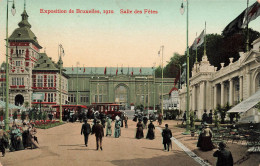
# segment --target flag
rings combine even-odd
[[[133,76],[133,67],[132,69],[131,76]]]
[[[106,66],[104,70],[104,75],[106,75],[107,69],[106,71]]]
[[[85,72],[85,66],[84,68],[84,74]]]
[[[118,66],[116,70],[116,76],[118,73]]]
[[[244,16],[244,20],[245,20],[242,27],[243,27],[243,28],[247,26],[248,23],[257,18],[260,14],[260,4],[257,2],[254,3],[254,4],[247,8],[249,9],[245,12],[246,14]]]
[[[193,50],[197,50],[195,49],[202,44],[204,42],[205,30],[203,30],[200,35],[196,38],[195,39],[191,47],[192,47]]]
[[[121,66],[121,74],[123,74],[123,66]]]
[[[242,27],[245,14],[245,10],[246,11],[245,9],[241,14],[226,26],[222,33],[223,33],[224,36],[227,36],[232,34],[240,30],[241,30]]]
[[[73,65],[72,67],[72,71],[74,71]]]
[[[139,72],[142,73],[142,69],[140,68]]]

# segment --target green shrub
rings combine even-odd
[[[17,119],[17,111],[15,111],[13,115],[13,120]]]
[[[22,111],[21,118],[21,119],[23,122],[26,118],[26,112],[24,111]]]

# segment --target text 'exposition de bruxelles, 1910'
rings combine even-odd
[[[100,10],[92,9],[88,10],[74,9],[65,10],[59,9],[52,10],[44,9],[40,9],[40,13],[49,14],[59,14],[74,13],[91,14],[113,14],[117,12],[119,11],[109,10]],[[157,10],[145,9],[141,10],[137,9],[132,10],[130,9],[120,9],[119,12],[121,14],[158,14],[158,12]]]

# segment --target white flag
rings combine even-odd
[[[244,17],[244,22],[242,26],[243,28],[246,27],[247,24],[251,21],[257,18],[260,14],[260,4],[257,2],[254,3],[254,4],[249,7],[248,6],[248,11],[246,8],[246,13]]]
[[[205,31],[203,30],[200,35],[196,38],[195,39],[192,45],[192,49],[195,50],[196,50],[197,47],[201,45],[204,41]]]

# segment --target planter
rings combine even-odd
[[[191,131],[191,137],[194,137],[195,133],[194,131]]]

